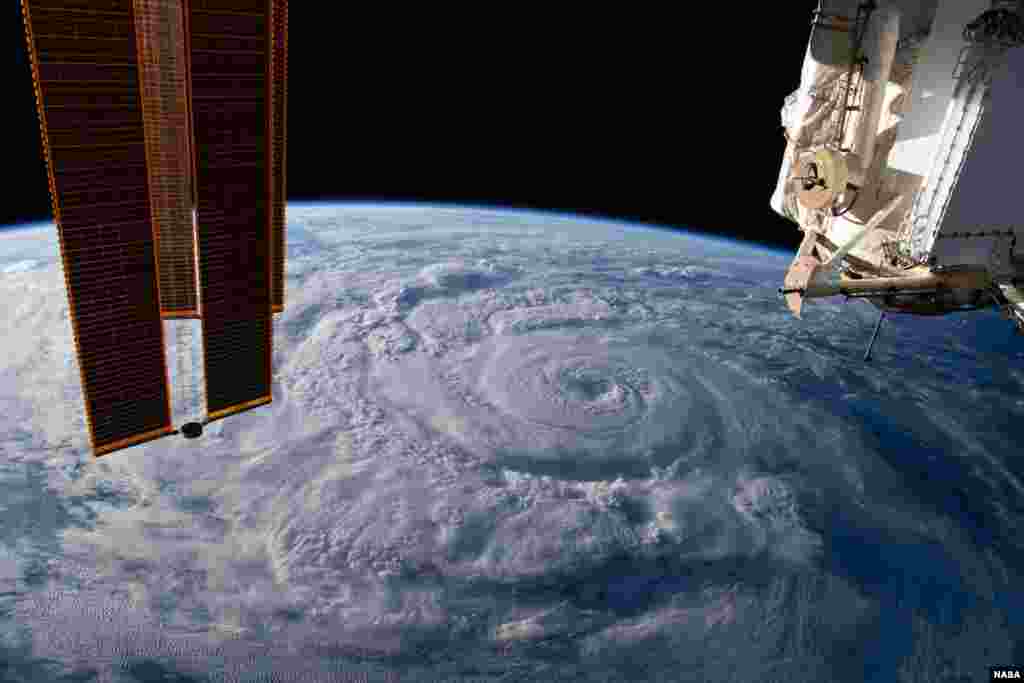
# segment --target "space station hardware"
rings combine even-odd
[[[1021,184],[1015,170],[1024,154],[1024,136],[1020,135],[1020,76],[1024,69],[1024,0],[896,0],[876,2],[821,0],[815,12],[798,90],[784,99],[781,115],[787,145],[770,207],[797,224],[804,237],[780,289],[791,311],[799,318],[804,299],[837,295],[865,298],[883,311],[936,315],[996,306],[1024,333],[1024,221],[1020,202]]]
[[[285,240],[285,131],[287,0],[21,0],[54,216],[58,231],[71,320],[93,453],[98,456],[177,432],[194,439],[209,421],[272,402],[272,315],[283,311]],[[169,374],[167,341],[174,346],[173,382]],[[189,419],[179,431],[172,426],[181,418]],[[204,406],[191,400],[201,389]]]

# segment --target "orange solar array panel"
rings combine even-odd
[[[136,38],[140,57],[142,106],[148,161],[149,185],[159,263],[161,309],[163,318],[198,317],[192,209],[192,190],[191,135],[188,106],[188,81],[182,0],[134,0]]]
[[[286,224],[285,215],[286,193],[285,181],[286,173],[286,139],[287,15],[288,9],[287,0],[272,0],[271,17],[272,43],[270,76],[272,141],[271,154],[272,214],[271,222],[272,238],[272,308],[275,313],[283,311],[285,291]]]
[[[271,401],[272,314],[271,309],[271,218],[272,214],[270,93],[268,86],[270,67],[270,0],[190,0],[187,15],[196,175],[200,291],[208,420],[221,418]]]
[[[22,1],[55,220],[58,227],[70,315],[79,362],[87,420],[94,452],[98,456],[172,432],[153,236],[131,0],[38,0]]]

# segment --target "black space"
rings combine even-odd
[[[783,3],[721,3],[696,11],[691,3],[671,3],[656,12],[618,4],[552,12],[488,5],[464,12],[410,14],[398,5],[370,16],[347,9],[348,3],[291,2],[289,27],[288,194],[290,200],[345,199],[421,200],[562,210],[666,224],[792,248],[799,242],[797,227],[775,215],[768,206],[784,147],[779,112],[784,97],[797,87],[815,1]],[[16,52],[4,80],[8,119],[8,178],[0,215],[0,225],[50,219],[50,206],[19,2],[18,6]]]

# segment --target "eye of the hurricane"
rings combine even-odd
[[[621,389],[616,385],[603,378],[592,376],[591,371],[570,369],[561,373],[561,384],[563,393],[573,399],[585,401],[604,401],[613,400],[615,396],[621,396]]]
[[[622,385],[617,381],[607,376],[608,368],[578,367],[567,367],[560,370],[557,377],[557,395],[569,402],[580,403],[584,410],[599,412],[613,412],[621,409],[628,399],[628,393],[634,388]]]

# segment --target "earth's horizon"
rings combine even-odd
[[[928,320],[897,316],[884,328],[871,364],[860,360],[877,311],[862,302],[810,301],[803,320],[792,319],[777,292],[791,253],[692,230],[534,210],[392,202],[289,202],[286,311],[274,320],[274,404],[217,423],[197,442],[167,439],[91,460],[53,222],[0,227],[0,646],[0,681],[438,680],[443,681],[968,681],[987,676],[988,666],[1024,663],[1024,464],[1016,458],[1024,410],[1024,348],[1008,323],[989,313]]]

